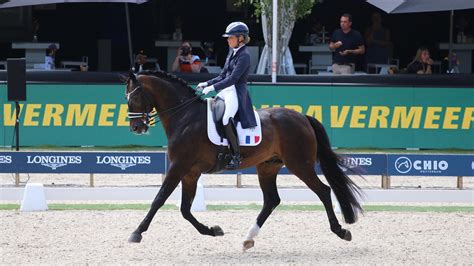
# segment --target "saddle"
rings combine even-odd
[[[225,102],[222,98],[218,97],[216,97],[211,100],[211,110],[214,123],[215,123],[217,132],[221,139],[221,143],[224,140],[225,136],[225,131],[222,120],[225,110]]]
[[[222,121],[225,110],[225,101],[218,97],[214,97],[210,103],[213,121],[214,121],[216,128],[218,134],[221,139],[222,143],[225,137],[225,132],[224,127]],[[218,147],[218,151],[216,163],[214,165],[207,173],[214,173],[223,171],[232,158],[231,154],[231,150],[227,146],[219,145]]]
[[[224,99],[217,97],[212,98],[208,98],[208,112],[207,116],[208,136],[210,142],[217,146],[217,151],[218,151],[216,163],[207,173],[213,173],[225,170],[225,166],[229,163],[232,158],[230,149],[229,149],[224,127],[222,121],[225,110],[226,109]],[[239,139],[240,146],[246,146],[250,147],[258,145],[262,141],[262,136],[260,120],[258,113],[254,111],[255,117],[258,125],[254,128],[249,128],[243,129],[239,121],[236,125],[237,133]]]

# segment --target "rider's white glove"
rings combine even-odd
[[[201,90],[207,86],[208,86],[208,83],[206,82],[202,82],[198,84],[197,87],[198,90]]]
[[[213,85],[205,87],[202,91],[202,93],[206,95],[210,92],[215,90],[214,86]]]

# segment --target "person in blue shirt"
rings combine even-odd
[[[252,103],[247,88],[247,80],[250,68],[250,55],[245,45],[250,41],[249,30],[246,24],[242,22],[234,22],[229,24],[223,37],[227,37],[227,41],[229,46],[229,52],[222,72],[215,78],[198,84],[198,88],[203,94],[207,94],[212,91],[217,91],[217,97],[222,98],[225,102],[226,106],[223,121],[226,136],[230,144],[232,152],[232,159],[226,167],[228,169],[237,169],[241,162],[239,141],[235,127],[237,121],[240,121],[242,128],[251,128],[257,125],[254,114]]]

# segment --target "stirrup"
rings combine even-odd
[[[240,154],[235,154],[237,155],[232,155],[232,158],[230,162],[226,165],[226,169],[231,170],[235,170],[239,168],[241,163],[241,158]]]

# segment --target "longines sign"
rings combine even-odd
[[[165,173],[165,153],[161,152],[153,153],[142,153],[100,152],[0,152],[0,172],[3,173],[95,173]]]
[[[166,173],[166,152],[45,152],[0,152],[0,173],[121,173]],[[474,155],[470,154],[462,155],[454,155],[438,154],[434,155],[412,154],[341,154],[342,162],[341,169],[348,175],[358,174],[363,175],[380,175],[385,174],[393,176],[474,176]],[[230,174],[240,172],[244,174],[256,174],[256,169],[254,167],[235,171],[227,171],[226,174]],[[280,174],[291,174],[285,166],[280,170]],[[315,164],[317,173],[322,174],[319,165]]]

